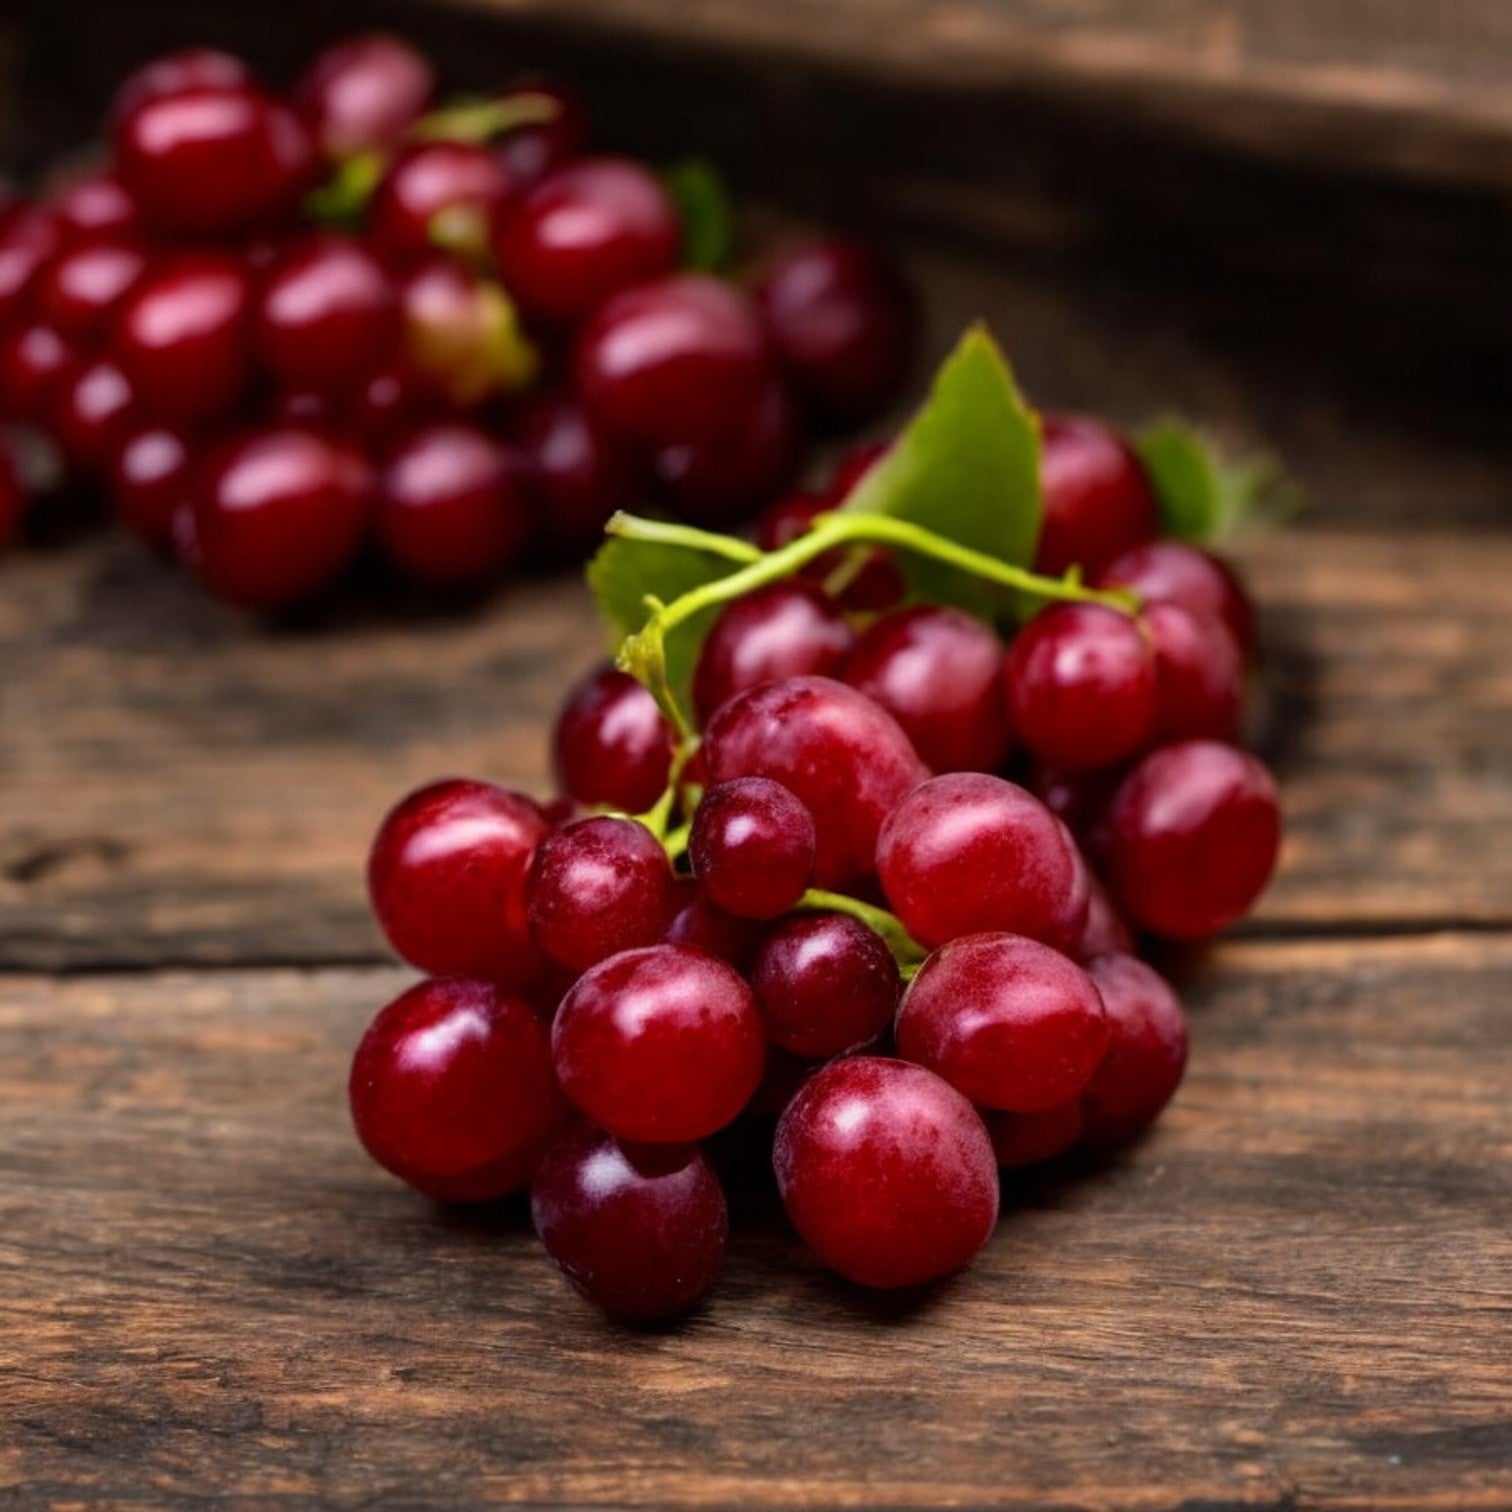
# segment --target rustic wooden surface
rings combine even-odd
[[[0,1506],[712,1506],[1006,1506],[1086,1509],[1504,1508],[1512,1504],[1512,946],[1512,438],[1490,399],[1467,405],[1345,359],[1309,310],[1247,314],[1196,291],[1042,270],[995,255],[921,255],[940,348],[968,316],[988,314],[1036,397],[1139,419],[1170,406],[1198,414],[1236,444],[1282,451],[1316,499],[1304,525],[1241,549],[1265,612],[1268,672],[1258,729],[1281,774],[1290,831],[1280,876],[1242,938],[1174,963],[1193,1006],[1193,1071],[1169,1117],[1134,1149],[1016,1183],[1000,1235],[974,1270],[923,1299],[867,1299],[823,1278],[760,1196],[741,1217],[727,1279],[706,1307],[674,1328],[636,1333],[607,1326],[574,1299],[530,1241],[519,1207],[470,1219],[438,1214],[365,1162],[345,1123],[344,1063],[367,1017],[402,984],[364,915],[359,868],[373,822],[405,786],[452,770],[539,784],[545,721],[567,678],[596,654],[599,634],[578,591],[542,583],[450,615],[412,618],[360,594],[305,624],[270,633],[214,605],[119,541],[87,536],[0,563],[0,1434]]]

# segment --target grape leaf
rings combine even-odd
[[[1175,418],[1159,421],[1136,438],[1135,445],[1156,497],[1162,534],[1197,543],[1216,541],[1246,526],[1279,523],[1294,516],[1304,505],[1303,495],[1273,459],[1258,456],[1237,462],[1226,461],[1214,445],[1185,422]]]
[[[676,204],[682,231],[682,265],[695,271],[716,272],[728,265],[734,246],[734,213],[731,199],[719,172],[704,159],[688,159],[669,166],[661,173],[663,183]]]
[[[908,520],[960,544],[1021,567],[1031,564],[1043,519],[1039,475],[1040,431],[1038,420],[1023,399],[1005,357],[984,327],[970,328],[939,371],[927,400],[883,457],[864,474],[842,505],[843,510],[878,513]],[[915,594],[930,601],[951,604],[994,620],[1013,610],[1013,593],[942,563],[900,552],[897,560]]]

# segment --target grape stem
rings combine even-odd
[[[911,522],[889,516],[859,511],[818,515],[811,529],[775,551],[764,552],[736,538],[674,523],[651,520],[621,512],[612,517],[605,530],[612,536],[704,552],[740,564],[734,572],[704,583],[666,605],[648,595],[646,625],[623,641],[617,665],[643,681],[684,739],[691,734],[691,726],[674,698],[666,672],[665,636],[689,618],[792,575],[813,560],[840,546],[885,545],[931,558],[1004,587],[1048,599],[1098,604],[1129,614],[1137,610],[1137,600],[1127,592],[1086,588],[1075,571],[1062,578],[1046,577],[959,544]]]
[[[879,935],[888,946],[900,968],[909,976],[929,954],[908,932],[900,920],[889,911],[843,894],[810,888],[795,906],[799,909],[843,913],[858,920]]]

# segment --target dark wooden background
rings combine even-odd
[[[0,1506],[596,1505],[1489,1508],[1512,1507],[1512,434],[1508,419],[1512,16],[1495,3],[914,0],[502,0],[449,10],[322,1],[298,8],[65,0],[4,15],[10,162],[22,172],[82,136],[111,82],[155,47],[209,38],[243,48],[275,73],[356,17],[414,24],[465,82],[547,65],[590,90],[610,141],[650,152],[709,150],[782,215],[817,213],[888,236],[926,287],[935,354],[975,315],[992,321],[1037,399],[1137,420],[1180,407],[1231,440],[1284,454],[1315,500],[1299,528],[1240,549],[1265,612],[1264,741],[1281,774],[1289,829],[1280,877],[1234,941],[1173,963],[1193,1006],[1193,1070],[1167,1120],[1132,1150],[1012,1182],[1000,1234],[977,1268],[923,1300],[871,1299],[826,1280],[759,1197],[742,1216],[725,1284],[695,1317],[649,1334],[606,1327],[560,1284],[517,1208],[472,1219],[434,1213],[365,1162],[345,1122],[344,1063],[367,1017],[402,984],[364,913],[359,866],[373,823],[400,790],[446,771],[543,784],[543,728],[564,683],[601,645],[583,594],[562,582],[523,586],[452,615],[410,614],[358,594],[302,626],[272,633],[214,605],[113,536],[75,532],[0,564]]]

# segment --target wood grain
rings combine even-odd
[[[675,1328],[640,1334],[606,1326],[556,1279],[516,1210],[471,1219],[437,1214],[367,1163],[347,1128],[341,1093],[346,1058],[367,1016],[401,981],[396,972],[271,971],[0,982],[0,1488],[24,1504],[189,1506],[233,1493],[241,1504],[456,1506],[481,1502],[584,1505],[1495,1508],[1512,1500],[1512,1021],[1504,1011],[1512,943],[1446,935],[1425,941],[1262,943],[1226,947],[1192,969],[1193,1073],[1153,1136],[1097,1168],[1066,1169],[1015,1185],[999,1235],[974,1270],[923,1299],[868,1299],[823,1279],[761,1197],[744,1204],[726,1278],[705,1309]]]

